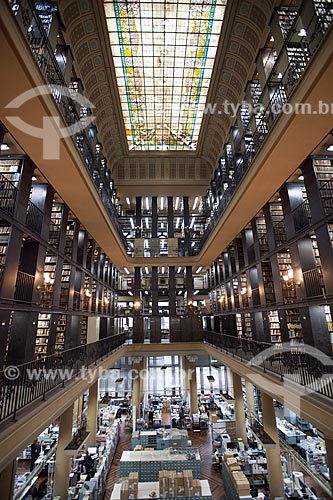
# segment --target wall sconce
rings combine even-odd
[[[85,297],[90,298],[92,295],[91,290],[90,292],[89,288],[85,288],[84,293]]]
[[[223,295],[217,300],[221,303],[219,304],[223,304],[225,301],[225,296]]]
[[[108,297],[105,296],[104,298],[104,302],[107,306],[109,304],[110,300],[109,301]]]
[[[244,287],[242,288],[240,293],[242,294],[240,295],[245,295],[247,293],[247,289],[248,288]]]
[[[287,271],[282,277],[285,283],[288,288],[292,288],[296,286],[301,286],[300,282],[294,282],[294,274],[293,269],[288,269]]]
[[[47,301],[51,299],[52,292],[54,283],[54,278],[51,278],[50,273],[46,272],[44,272],[43,276],[44,280],[43,284],[37,286],[37,291],[39,298],[40,302]]]
[[[139,311],[141,307],[141,303],[140,300],[136,300],[134,303],[134,307],[135,311]]]

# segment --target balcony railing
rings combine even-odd
[[[264,372],[268,371],[278,375],[281,380],[289,380],[293,382],[329,398],[333,400],[333,360],[324,355],[319,354],[315,357],[304,350],[304,346],[293,347],[291,346],[288,352],[283,351],[279,346],[270,343],[260,342],[252,339],[230,336],[210,331],[204,331],[204,340],[221,351],[238,358],[240,361],[251,362],[259,355],[261,361],[255,366],[260,366]],[[328,359],[331,361],[327,364]]]
[[[26,223],[29,227],[29,228],[33,230],[38,234],[40,234],[42,227],[44,213],[35,205],[30,201],[29,200],[27,211],[26,219]]]
[[[16,281],[14,299],[18,301],[30,303],[32,302],[32,298],[34,287],[35,276],[18,270]]]
[[[14,367],[5,368],[0,373],[0,422],[10,417],[15,420],[17,416],[17,412],[25,407],[34,401],[41,400],[45,400],[48,393],[58,387],[64,387],[66,383],[74,380],[79,376],[83,376],[85,369],[101,360],[115,351],[127,341],[128,337],[128,333],[123,333],[118,335],[112,336],[96,342],[80,346],[49,356],[44,356],[40,359]],[[13,375],[13,368],[15,371],[15,378]]]
[[[18,2],[9,2],[18,24],[24,35],[29,45],[37,63],[50,88],[50,93],[52,94],[62,116],[68,126],[72,126],[78,123],[80,123],[81,119],[77,111],[77,104],[71,98],[69,92],[65,95],[59,92],[58,85],[66,89],[68,87],[57,61],[52,47],[49,41],[35,3],[30,0],[22,0]],[[116,229],[124,247],[127,252],[127,243],[120,226],[116,209],[111,200],[112,194],[110,186],[110,176],[108,170],[107,172],[100,158],[96,157],[91,148],[91,143],[84,129],[78,133],[74,134],[72,138],[90,174],[92,180],[103,202]]]

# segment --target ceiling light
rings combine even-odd
[[[165,268],[163,265],[161,270],[162,274],[166,273],[165,272]]]
[[[149,221],[147,217],[145,218],[146,228],[149,229]]]
[[[5,143],[2,143],[1,146],[1,151],[6,151],[10,149],[9,145]]]
[[[307,35],[307,33],[305,29],[303,28],[298,32],[298,36],[303,37]]]
[[[193,292],[193,295],[197,295],[199,292],[199,290],[197,290]]]
[[[32,181],[37,181],[37,178],[34,176],[32,176]]]
[[[132,217],[130,217],[131,228],[134,229],[135,228],[134,221]]]
[[[149,274],[149,270],[148,267],[145,267],[145,270],[146,274]]]
[[[201,266],[197,269],[196,273],[200,273],[200,271],[201,271],[203,267]]]
[[[145,197],[146,209],[149,210],[149,198],[147,197]]]
[[[128,291],[128,294],[131,296],[133,296],[133,292],[132,291]]]
[[[130,273],[127,267],[124,267],[124,270],[127,275],[131,274]]]
[[[299,175],[298,178],[298,180],[302,180],[303,181],[304,180],[304,176],[303,175]]]
[[[190,229],[192,229],[194,225],[195,221],[195,217],[192,217],[191,224],[190,225]]]
[[[128,205],[129,207],[131,203],[130,201],[130,198],[128,197],[126,197],[126,201]]]
[[[179,204],[179,198],[177,195],[175,205],[175,210],[178,210]]]
[[[331,144],[327,147],[327,151],[333,151],[333,144]]]
[[[177,273],[180,273],[182,268],[180,265],[177,270]]]
[[[193,205],[192,210],[195,210],[198,202],[199,201],[199,197],[197,195],[194,200],[194,201]]]
[[[176,222],[176,229],[180,228],[179,227],[180,221],[180,217],[177,217]]]
[[[178,295],[182,295],[182,291],[178,291]]]
[[[162,195],[161,200],[161,210],[165,209],[164,208],[164,198]]]

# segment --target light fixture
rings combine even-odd
[[[219,302],[222,303],[225,301],[225,296],[223,295],[219,298]]]
[[[127,275],[131,274],[130,273],[127,267],[124,267],[124,270]]]
[[[199,292],[199,290],[195,290],[193,293],[193,295],[197,295]]]
[[[5,143],[2,143],[1,146],[1,151],[6,151],[10,149],[9,145]]]
[[[149,221],[147,217],[145,218],[146,228],[147,229],[149,229]]]
[[[164,274],[165,270],[165,268],[163,265],[161,270],[162,274]]]
[[[161,200],[161,210],[165,209],[164,208],[164,198],[162,195]]]
[[[199,267],[196,272],[196,273],[200,273],[203,268],[204,267],[200,266]]]
[[[333,144],[331,144],[327,147],[327,151],[333,151]]]
[[[190,225],[190,229],[192,229],[194,225],[195,221],[195,217],[192,217],[191,224]]]
[[[53,287],[55,279],[51,278],[50,273],[44,271],[43,275],[44,281],[42,285],[38,285],[37,287],[37,291],[39,298],[40,302],[49,301],[51,300]]]
[[[282,75],[283,76],[281,72],[280,71],[277,75],[278,80],[279,79],[282,79]]]
[[[88,287],[87,287],[84,292],[85,296],[88,298],[89,298],[93,295],[92,294]]]
[[[299,180],[303,181],[304,180],[304,176],[303,175],[299,175],[298,177],[298,181]]]
[[[132,291],[128,291],[128,294],[131,296],[133,296],[133,292]]]
[[[195,210],[199,200],[199,198],[197,195],[194,200],[194,201],[193,205],[192,210]]]
[[[298,36],[303,37],[307,35],[307,33],[305,29],[303,28],[298,32]]]
[[[109,304],[110,301],[109,300],[107,297],[104,297],[104,302],[105,304]]]
[[[126,197],[126,201],[128,205],[129,207],[131,203],[130,201],[130,198],[128,197]]]
[[[181,272],[182,268],[180,265],[177,270],[177,274],[179,274]]]
[[[295,282],[294,279],[294,273],[292,268],[289,268],[282,276],[283,279],[285,283],[288,288],[293,288],[296,286],[301,286],[300,282]]]
[[[145,270],[146,274],[149,274],[149,270],[148,267],[145,267]]]
[[[134,308],[136,311],[140,310],[141,306],[141,304],[140,300],[135,300],[134,304]]]
[[[248,288],[244,287],[242,288],[240,293],[242,294],[240,295],[245,295],[247,293],[247,289]]]
[[[32,176],[32,181],[37,181],[37,177],[36,176]]]
[[[176,222],[176,229],[180,228],[179,227],[180,221],[180,217],[177,217]]]
[[[146,209],[149,210],[149,199],[150,198],[146,197],[145,198]]]
[[[175,210],[178,210],[179,204],[179,198],[177,195],[175,205]]]
[[[130,222],[132,230],[133,229],[135,229],[134,221],[132,217],[130,217]]]

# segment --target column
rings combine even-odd
[[[87,430],[90,434],[88,440],[88,446],[96,446],[96,437],[97,419],[98,397],[98,379],[89,389],[88,409],[87,412]]]
[[[237,438],[242,438],[244,445],[248,445],[246,429],[245,409],[243,395],[242,386],[242,382],[241,377],[236,373],[234,371],[232,375],[233,379],[233,385],[235,405],[235,410],[236,430]]]
[[[254,387],[252,383],[248,380],[245,381],[246,395],[247,405],[248,415],[250,414],[255,415],[256,413],[255,403],[254,396]]]
[[[281,463],[281,454],[277,428],[276,425],[276,420],[273,400],[270,396],[263,392],[261,394],[263,417],[263,424],[265,432],[267,433],[276,444],[273,449],[266,449],[267,464],[268,472],[268,482],[270,486],[270,496],[273,500],[276,497],[280,497],[284,498],[284,488],[283,475]]]
[[[58,442],[56,455],[56,459],[53,496],[59,496],[64,499],[68,497],[68,490],[71,457],[64,454],[64,451],[66,447],[70,442],[72,438],[73,410],[74,405],[73,404],[60,416],[60,425]]]
[[[188,366],[187,375],[189,380],[190,398],[190,410],[191,414],[198,414],[198,405],[197,388],[196,365],[197,355],[190,355],[186,357],[188,362],[187,366]]]
[[[0,476],[0,489],[2,498],[10,499],[13,498],[15,478],[16,468],[16,460],[13,460],[8,464],[6,468],[1,471]]]
[[[333,489],[333,438],[331,438],[325,437],[325,442],[327,457],[327,465],[329,469],[330,475],[330,480],[332,491]]]
[[[182,361],[181,365],[182,369],[182,391],[183,399],[187,402],[188,402],[189,392],[189,388],[190,386],[188,376],[188,362],[186,356],[182,356],[181,361]]]
[[[134,405],[135,407],[135,418],[140,418],[140,379],[141,363],[143,358],[139,356],[134,356],[132,359],[133,364],[132,366],[133,370],[132,371],[133,375],[132,376],[132,404],[133,418],[134,416]],[[134,431],[134,426],[133,429]]]
[[[148,389],[148,356],[144,356],[141,363],[141,367],[140,386],[140,402],[147,403],[148,397],[147,399]]]

